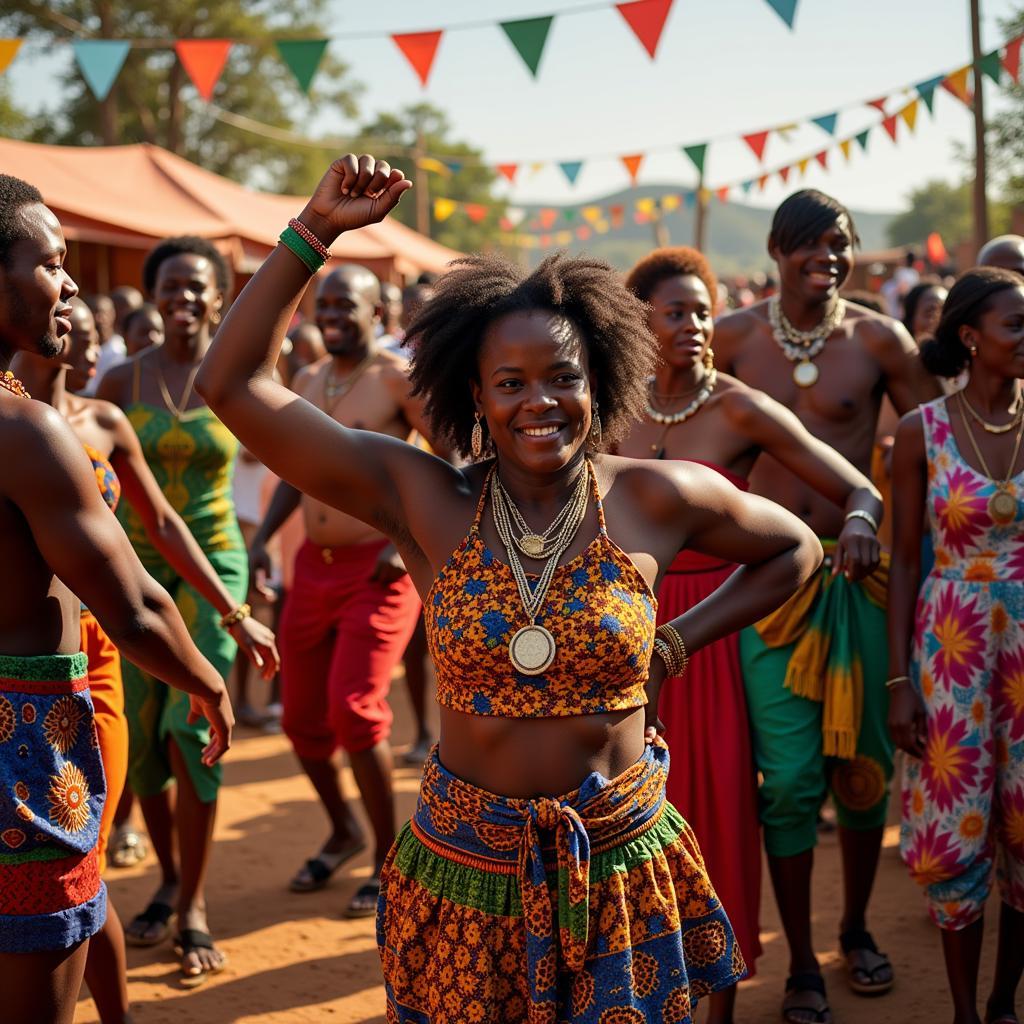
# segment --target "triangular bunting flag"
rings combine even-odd
[[[944,77],[942,87],[966,105],[971,105],[973,98],[967,84],[968,76],[972,68],[969,64]]]
[[[1007,71],[1013,81],[1019,84],[1020,80],[1020,70],[1021,52],[1022,44],[1024,44],[1024,35],[1010,42],[1007,46],[1002,61],[1003,66]]]
[[[549,230],[558,218],[558,210],[551,208],[545,208],[540,210],[538,215],[541,227],[545,230]]]
[[[693,163],[698,171],[699,175],[703,176],[706,155],[708,146],[706,142],[702,144],[683,147],[683,151]]]
[[[458,204],[455,201],[448,198],[435,198],[433,206],[434,217],[436,221],[442,222],[449,218],[455,210]]]
[[[811,121],[823,130],[830,135],[834,135],[836,129],[838,117],[838,113],[833,113],[828,115],[812,118]]]
[[[654,59],[666,20],[674,0],[633,0],[633,2],[619,3],[616,8],[631,28],[651,58]]]
[[[574,185],[582,167],[582,161],[573,161],[569,162],[560,162],[559,166],[568,181],[570,185]]]
[[[577,210],[569,208],[563,210],[563,216],[566,221],[570,223],[574,221],[576,217]]]
[[[847,161],[850,159],[851,153],[852,139],[846,139],[839,142],[839,147],[844,157]]]
[[[313,78],[321,61],[329,41],[325,39],[275,40],[278,52],[295,77],[303,93],[308,95]]]
[[[998,49],[991,52],[982,56],[978,63],[978,69],[982,74],[986,75],[998,85],[1001,79],[1002,65]]]
[[[667,194],[662,197],[661,202],[661,206],[664,212],[668,213],[678,209],[681,203],[681,197],[677,194]]]
[[[810,161],[810,157],[806,157],[799,160],[797,164],[798,169],[801,176],[804,176]]]
[[[488,211],[488,207],[482,204],[470,203],[465,203],[463,208],[467,216],[475,223],[480,223],[486,218]]]
[[[201,97],[209,102],[227,59],[232,44],[231,40],[215,39],[191,39],[176,41],[175,48],[178,58]]]
[[[775,127],[774,130],[784,141],[789,142],[791,133],[797,129],[798,125],[795,123],[787,123]]]
[[[727,203],[730,190],[730,186],[723,186],[717,190],[716,194],[720,202]]]
[[[887,96],[869,101],[867,101],[867,105],[873,107],[883,113],[885,113],[885,108],[888,98]]]
[[[554,16],[548,16],[503,22],[499,24],[534,77],[536,77],[546,41]]]
[[[635,208],[639,211],[649,215],[653,214],[657,206],[656,198],[650,197],[643,197],[635,201]]]
[[[544,234],[539,237],[539,246],[542,248],[549,248],[551,244],[551,236],[548,234]]]
[[[700,188],[697,193],[700,202],[704,207],[709,203],[712,193],[709,188]]]
[[[742,137],[754,153],[759,161],[763,160],[767,140],[769,133],[768,131],[753,133]]]
[[[426,87],[427,83],[442,35],[442,30],[415,33],[395,34],[391,37],[408,61],[421,81],[421,85]]]
[[[638,210],[634,214],[634,223],[639,224],[647,224],[651,219],[651,215],[643,211]]]
[[[509,233],[515,228],[509,217],[503,216],[499,218],[499,227],[502,232]]]
[[[555,236],[555,241],[558,246],[565,246],[570,245],[573,239],[573,235],[571,231],[564,230],[559,232]]]
[[[576,235],[577,239],[584,241],[588,240],[591,236],[592,233],[590,228],[585,225],[581,225],[576,230]]]
[[[695,206],[697,198],[695,191],[690,191],[684,194],[684,202],[687,208],[691,208]]]
[[[765,174],[758,177],[758,185],[760,191],[764,191],[768,181],[769,175]]]
[[[530,162],[529,169],[531,176],[534,176],[544,169],[545,165],[545,162],[541,161]]]
[[[519,165],[514,163],[509,164],[502,164],[496,165],[496,170],[505,178],[510,182],[514,184]]]
[[[603,214],[600,206],[592,205],[581,208],[581,214],[584,219],[591,223],[595,223],[603,219]]]
[[[131,44],[127,41],[105,40],[79,40],[72,41],[73,52],[83,77],[98,101],[102,101],[107,97],[118,75],[129,52]]]
[[[779,177],[783,184],[787,183],[791,169],[791,166],[785,166],[779,170]]]
[[[930,113],[934,113],[934,93],[936,88],[942,84],[944,76],[940,75],[930,79],[919,83],[914,87]]]
[[[814,158],[816,161],[823,169],[827,170],[828,165],[827,164],[828,154],[826,149],[815,154]]]
[[[445,160],[445,163],[453,175],[460,173],[463,168],[463,163],[459,161]]]
[[[753,180],[747,180],[742,183],[741,187],[745,194],[749,194],[754,183]]]
[[[425,156],[417,158],[416,164],[420,169],[425,170],[431,173],[435,173],[447,178],[452,176],[452,171],[448,165],[433,157]]]
[[[4,72],[15,58],[22,44],[22,39],[0,39],[0,75]]]
[[[767,0],[768,3],[791,30],[793,28],[797,5],[797,0]]]
[[[893,142],[897,142],[897,117],[895,114],[886,117],[882,121],[882,126]]]
[[[903,107],[898,113],[905,123],[910,131],[913,132],[915,128],[919,100],[915,99]]]
[[[866,129],[855,136],[857,142],[863,151],[867,152],[870,129]]]
[[[610,225],[608,221],[603,219],[596,222],[593,226],[594,230],[599,234],[609,233]]]
[[[621,227],[624,220],[624,206],[620,204],[614,204],[609,209],[610,219],[613,228]]]
[[[631,179],[631,183],[635,185],[641,164],[644,158],[644,154],[634,154],[620,157],[621,161],[627,170]]]

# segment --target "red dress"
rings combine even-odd
[[[694,653],[685,679],[666,679],[658,705],[672,759],[667,784],[668,797],[692,827],[699,841],[710,878],[729,917],[751,976],[760,953],[759,922],[761,863],[756,774],[753,761],[737,633]],[[672,620],[709,595],[735,571],[736,565],[684,550],[664,575],[658,595],[658,623]],[[714,464],[702,463],[717,471],[742,490],[748,490],[748,481]]]

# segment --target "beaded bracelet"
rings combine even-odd
[[[852,519],[857,518],[864,520],[871,528],[877,534],[879,528],[879,524],[873,515],[864,509],[854,509],[846,514],[843,522],[848,522]]]
[[[664,623],[656,631],[656,641],[661,640],[670,648],[673,664],[669,667],[671,676],[680,676],[684,675],[688,666],[689,658],[684,641],[676,629],[668,623]]]
[[[897,684],[904,682],[910,683],[912,681],[910,677],[906,675],[899,675],[886,680],[884,684],[887,690],[893,690]]]
[[[292,218],[287,225],[298,234],[311,246],[320,258],[325,262],[330,258],[330,252],[328,246],[319,239],[309,227],[296,218]]]
[[[247,603],[243,603],[228,613],[221,617],[220,622],[221,627],[225,629],[229,629],[251,615],[251,606]]]
[[[660,638],[656,638],[653,643],[653,647],[654,653],[660,657],[665,665],[667,677],[673,677],[677,674],[674,654],[667,641]]]
[[[316,274],[324,265],[326,261],[309,243],[309,242],[290,225],[284,229],[279,237],[279,241],[304,263],[311,274]]]

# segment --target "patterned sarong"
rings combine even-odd
[[[92,936],[103,924],[106,913],[106,890],[99,876],[97,849],[100,819],[106,790],[88,686],[85,654],[32,657],[0,656],[0,952],[26,953],[66,948]]]
[[[710,885],[693,832],[664,796],[669,754],[661,740],[615,780],[592,773],[577,791],[559,798],[513,799],[491,794],[455,777],[441,766],[435,748],[427,762],[416,812],[399,836],[382,871],[377,931],[386,984],[388,1021],[427,1024],[473,1022],[603,1024],[642,1024],[646,1021],[688,1024],[697,998],[736,983],[746,970],[726,914]]]

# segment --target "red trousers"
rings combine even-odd
[[[415,629],[422,606],[409,576],[388,584],[370,581],[385,541],[325,549],[306,541],[296,556],[293,586],[289,589],[280,624],[280,644],[283,716],[282,725],[299,757],[326,761],[338,746],[351,753],[366,750],[389,737],[393,716],[388,700],[391,676]]]

